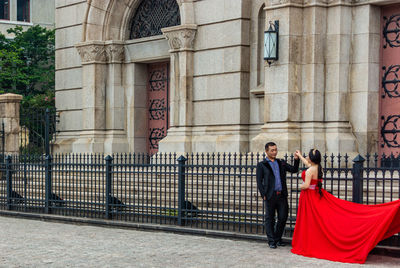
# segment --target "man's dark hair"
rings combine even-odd
[[[267,144],[266,142],[265,149],[267,152],[269,148],[270,147],[275,146],[277,145],[273,142],[268,142]]]

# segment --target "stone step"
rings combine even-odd
[[[262,200],[255,198],[251,200],[229,198],[215,197],[212,199],[211,195],[207,200],[205,197],[201,198],[192,197],[189,193],[187,200],[200,207],[223,207],[228,208],[228,206],[233,209],[234,205],[236,209],[242,208],[246,208],[250,210],[262,209]],[[153,195],[149,194],[123,195],[114,194],[114,196],[127,203],[136,200],[145,204],[163,204],[168,206],[171,204],[177,204],[177,196]],[[94,193],[87,193],[83,194],[80,192],[71,192],[67,194],[60,192],[53,192],[63,199],[72,202],[85,202],[89,203],[94,202],[105,202],[104,194]],[[45,196],[45,190],[40,191],[31,191],[27,192],[27,196],[28,200],[36,199],[40,199],[44,200]],[[295,213],[297,209],[297,199],[289,197],[289,205],[293,212]],[[369,198],[368,201],[371,204],[375,204],[375,198]],[[383,199],[377,198],[377,203],[382,203]],[[1,196],[5,197],[6,193],[0,193]],[[385,202],[391,201],[390,199],[386,198]],[[351,196],[348,196],[348,200],[351,200]],[[366,198],[364,198],[364,203],[367,202]],[[17,192],[22,195],[24,193]]]
[[[252,196],[256,198],[258,190],[253,184],[253,187],[239,187],[229,186],[221,187],[207,188],[199,186],[199,187],[194,186],[193,189],[189,184],[186,189],[193,194],[206,195],[208,190],[208,196],[234,196],[243,198]],[[138,183],[132,186],[118,185],[112,187],[113,192],[121,193],[130,192],[149,192],[157,193],[155,192],[169,193],[178,192],[178,185],[167,186],[164,184],[154,184]],[[106,188],[103,184],[94,185],[90,184],[77,184],[73,185],[65,183],[52,182],[52,190],[59,192],[68,192],[75,191],[83,193],[100,192],[105,192]],[[399,188],[394,188],[391,193],[389,187],[368,187],[364,186],[364,196],[368,195],[371,199],[376,196],[378,198],[390,196],[400,196],[399,192]],[[351,197],[352,193],[352,187],[348,186],[346,187],[342,185],[338,188],[331,189],[327,188],[326,190],[337,196],[341,197],[346,195]],[[44,183],[40,182],[29,182],[27,186],[28,191],[29,190],[39,189],[44,190]],[[22,191],[25,187],[22,181],[13,181],[13,188],[15,190]],[[4,181],[0,181],[0,191],[6,191],[6,185]],[[289,193],[295,194],[300,190],[288,188]],[[384,189],[388,191],[383,192]]]
[[[212,177],[204,175],[204,177],[198,177],[194,176],[186,179],[186,183],[195,182],[201,184],[209,184],[209,185],[217,183],[227,185],[238,185],[247,186],[256,185],[255,177],[246,177],[243,175],[229,178],[221,176],[212,176]],[[173,183],[177,184],[178,182],[177,176],[170,177],[169,175],[161,174],[152,174],[148,174],[133,176],[113,176],[113,182],[130,183],[136,182],[138,183],[142,182],[153,183]],[[78,173],[79,174],[72,174],[65,176],[61,176],[53,172],[52,177],[52,182],[88,182],[100,184],[105,182],[105,177],[103,173],[100,178],[94,174],[90,175]],[[381,186],[399,188],[400,183],[400,179],[394,179],[386,178],[386,180],[378,179],[363,180],[365,185],[370,185],[370,187]],[[34,181],[45,181],[44,173],[37,173],[33,175],[31,171],[27,177],[22,177],[24,173],[20,172],[13,175],[13,181],[21,180]],[[343,179],[327,179],[324,183],[325,187],[337,186],[338,185],[351,187],[352,183],[352,178]],[[288,178],[287,183],[289,185],[300,185],[303,181],[299,178]]]

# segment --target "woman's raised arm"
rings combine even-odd
[[[310,167],[311,165],[311,164],[308,160],[304,158],[299,150],[296,150],[295,155],[297,155],[304,164],[306,167]]]

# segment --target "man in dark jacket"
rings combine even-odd
[[[256,172],[258,191],[259,189],[260,194],[264,201],[265,213],[265,227],[269,245],[270,248],[274,248],[286,245],[281,241],[288,215],[288,192],[286,182],[286,172],[297,173],[299,166],[299,158],[295,156],[294,166],[290,165],[283,160],[277,159],[277,148],[276,144],[272,142],[268,142],[265,146],[265,151],[267,155],[266,159],[263,161],[258,163]],[[277,210],[278,221],[275,229],[275,212]]]

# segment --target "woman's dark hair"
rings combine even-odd
[[[322,181],[323,173],[321,163],[321,153],[316,149],[311,149],[309,153],[309,159],[314,163],[318,165],[318,178],[317,188],[318,186],[320,196],[322,197],[323,194],[321,190],[322,188],[322,184],[321,179]]]

